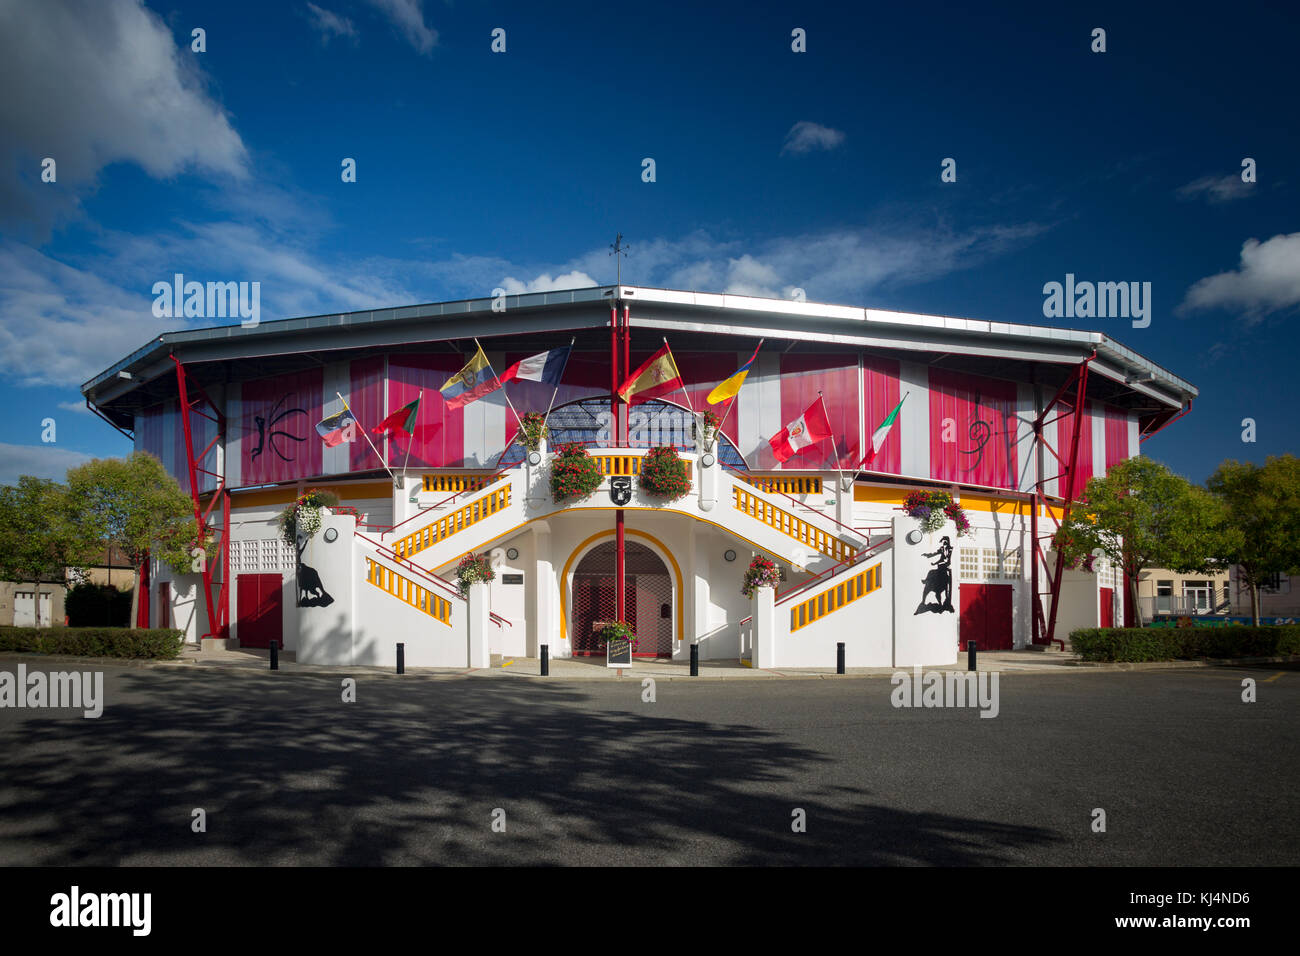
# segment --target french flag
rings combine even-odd
[[[499,377],[502,382],[517,380],[540,382],[555,386],[559,384],[571,350],[571,346],[560,348],[537,354],[519,361],[507,368]]]

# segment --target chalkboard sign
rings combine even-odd
[[[505,585],[522,585],[524,582],[524,575],[521,573],[516,574],[506,573],[502,575],[502,583]]]
[[[612,640],[606,643],[607,657],[607,667],[626,667],[631,665],[632,659],[632,646],[629,640]]]

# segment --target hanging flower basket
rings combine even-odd
[[[671,501],[685,496],[690,490],[691,485],[688,475],[688,463],[677,455],[675,449],[665,446],[660,446],[651,449],[642,460],[638,486],[647,493]]]
[[[491,565],[487,555],[476,555],[472,552],[465,555],[461,560],[456,569],[457,587],[462,596],[467,596],[471,586],[474,582],[481,581],[487,582],[495,579],[495,572]]]
[[[597,461],[590,457],[583,446],[575,443],[569,443],[560,445],[551,463],[550,486],[554,502],[558,504],[570,500],[587,498],[597,489],[603,480]]]
[[[529,412],[521,416],[519,420],[519,428],[521,435],[521,441],[527,451],[537,451],[540,447],[541,442],[545,439],[549,428],[544,424],[545,418],[541,413]]]
[[[760,555],[752,560],[745,574],[742,586],[742,594],[746,597],[752,597],[758,587],[767,587],[776,588],[782,579],[781,569],[771,560]]]
[[[310,489],[280,513],[277,520],[280,536],[286,543],[296,547],[298,535],[308,539],[320,530],[322,520],[321,509],[325,507],[333,508],[339,504],[339,497],[332,492],[315,489]]]
[[[928,534],[938,530],[949,520],[955,524],[958,537],[972,534],[969,520],[962,508],[954,502],[948,493],[939,491],[918,491],[911,492],[906,496],[903,506],[903,512],[919,521],[921,530]]]

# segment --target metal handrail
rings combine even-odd
[[[461,601],[466,600],[460,593],[435,575],[431,575],[408,560],[401,557],[381,543],[357,531],[356,535],[371,544],[384,557],[392,561],[404,570],[409,571],[429,582],[438,586]],[[502,623],[512,627],[514,623],[490,611],[490,617],[499,628]]]
[[[795,506],[816,514],[840,528],[844,529],[858,537],[862,537],[854,528],[845,524],[817,509],[813,508],[782,492],[768,492],[746,482],[748,486],[758,493],[786,498]],[[745,473],[726,465],[720,465],[722,470],[733,475],[743,476]]]
[[[808,589],[824,582],[823,578],[832,577],[839,572],[853,567],[860,561],[867,558],[876,556],[877,549],[893,541],[892,537],[867,546],[853,558],[848,561],[842,561],[806,581],[801,583],[783,595],[777,595],[774,604],[778,606]]]

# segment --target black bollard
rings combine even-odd
[[[699,650],[698,643],[693,643],[690,647],[690,676],[694,677],[699,675]]]
[[[977,671],[977,666],[976,657],[977,653],[975,640],[967,641],[968,659],[968,671]]]
[[[837,668],[836,672],[839,676],[845,674],[845,643],[839,642],[837,645]]]
[[[400,642],[396,644],[396,673],[400,675],[405,673],[405,644]]]
[[[269,644],[270,670],[279,670],[278,651],[278,641],[272,639]]]
[[[540,676],[549,676],[549,646],[543,643],[540,647]]]

